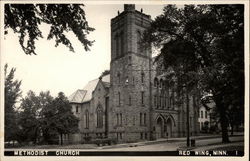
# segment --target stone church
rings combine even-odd
[[[152,140],[161,138],[182,137],[186,135],[187,117],[185,101],[181,104],[177,102],[177,95],[173,85],[168,84],[164,77],[165,73],[157,71],[157,65],[153,64],[152,52],[150,48],[146,49],[141,47],[140,42],[143,33],[150,25],[151,17],[139,11],[135,10],[135,5],[125,4],[124,10],[111,20],[111,52],[110,73],[103,75],[96,79],[89,82],[83,89],[79,89],[69,97],[73,112],[79,119],[79,133],[64,136],[64,140],[72,142],[81,142],[85,137],[98,138],[102,137],[115,138],[120,142],[134,142],[142,140]],[[199,103],[193,95],[190,95],[189,102],[190,110],[189,114],[190,128],[190,135],[196,135],[199,129],[198,124],[198,110]]]

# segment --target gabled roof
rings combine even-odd
[[[96,80],[89,81],[88,83],[83,89],[87,91],[87,92],[84,98],[83,102],[85,102],[90,101],[92,97],[92,93],[94,89],[95,89],[97,84],[98,84],[99,79],[94,79]]]
[[[72,94],[69,98],[69,101],[72,103],[82,103],[90,101],[92,98],[92,93],[95,89],[99,81],[102,81],[105,85],[105,87],[110,87],[106,84],[110,84],[110,74],[104,76],[100,79],[96,79],[88,82],[86,86],[84,86],[83,90],[77,90],[77,91]],[[83,96],[83,91],[85,92]],[[80,93],[78,92],[81,91]]]
[[[71,95],[69,97],[69,101],[73,103],[81,103],[83,100],[87,92],[88,91],[78,89],[78,90]]]

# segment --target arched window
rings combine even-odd
[[[141,53],[141,49],[142,51],[141,46],[141,32],[139,31],[137,31],[137,53]]]
[[[89,113],[87,109],[85,112],[85,121],[86,125],[85,123],[85,128],[87,128],[88,130],[89,126]]]
[[[96,112],[97,116],[97,126],[98,128],[102,128],[103,126],[103,110],[101,106],[99,105],[97,108]]]

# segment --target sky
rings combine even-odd
[[[95,41],[90,51],[86,52],[83,46],[77,39],[73,33],[68,33],[67,35],[73,45],[75,52],[71,52],[68,48],[63,45],[55,46],[55,40],[46,40],[49,30],[49,26],[45,24],[41,24],[40,28],[44,37],[43,39],[39,39],[36,43],[36,51],[37,55],[26,55],[19,44],[18,35],[15,35],[10,29],[8,34],[4,36],[4,39],[1,51],[1,64],[8,63],[9,68],[14,67],[16,68],[15,78],[22,81],[21,90],[23,91],[21,96],[25,97],[27,92],[31,90],[38,94],[40,92],[49,90],[54,98],[60,92],[64,92],[66,96],[69,96],[78,89],[82,89],[90,80],[97,79],[103,71],[110,68],[111,49],[110,32],[110,22],[113,17],[117,16],[118,9],[121,13],[123,10],[123,4],[85,4],[84,8],[89,26],[95,28],[95,30],[89,34],[88,39]],[[145,5],[137,4],[136,9],[140,11],[142,7],[144,13],[150,15],[152,19],[161,14],[162,12],[163,5]]]

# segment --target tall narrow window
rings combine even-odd
[[[154,106],[157,107],[157,97],[158,96],[154,95]]]
[[[135,120],[136,122],[135,118],[136,119],[134,115],[133,117],[133,125],[135,125]]]
[[[191,130],[192,128],[192,121],[193,121],[191,116],[189,121],[190,125]]]
[[[144,113],[144,125],[146,125],[146,113]]]
[[[142,91],[141,94],[141,104],[144,105],[144,91]]]
[[[125,119],[125,125],[129,124],[128,123],[128,119],[126,114]]]
[[[166,107],[165,106],[165,102],[164,104],[165,99],[164,92],[162,95],[162,108]]]
[[[142,48],[141,47],[141,32],[139,31],[137,31],[137,53],[141,53]]]
[[[131,99],[131,95],[129,95],[129,106],[133,105],[132,104]]]
[[[160,93],[159,101],[159,105],[160,109],[162,106],[161,102],[162,104],[162,95]]]
[[[140,114],[140,125],[142,125],[142,116],[143,116],[141,112]]]
[[[166,109],[167,107],[167,94],[165,92],[164,101],[164,105]]]
[[[131,57],[130,55],[128,58],[128,65],[131,65],[132,62]]]
[[[157,106],[155,107],[159,108],[159,95],[157,94],[156,98]]]
[[[122,113],[120,113],[120,125],[122,125]]]
[[[205,111],[205,118],[207,118],[207,111]]]
[[[119,114],[116,114],[116,117],[117,123],[115,124],[119,125]]]
[[[98,128],[102,128],[103,126],[103,111],[101,107],[100,106],[98,107],[96,113],[97,111],[97,126]]]
[[[201,118],[203,118],[203,111],[201,111]]]
[[[145,75],[142,71],[141,76],[141,83],[143,84],[144,83],[144,79]]]
[[[88,130],[89,126],[89,113],[87,109],[85,112],[85,119],[86,127]]]
[[[120,39],[121,43],[120,41],[121,45],[121,54],[123,57],[124,53],[124,33],[122,31],[120,35]]]
[[[120,106],[121,105],[120,98],[120,92],[118,92],[118,105]]]
[[[172,101],[172,108],[174,108],[175,104],[175,92],[173,88]]]
[[[116,34],[115,38],[115,42],[116,56],[119,57],[120,56],[119,49],[120,48],[119,43],[119,38],[118,34]]]
[[[79,113],[79,106],[76,106],[76,113]]]
[[[174,108],[173,103],[173,96],[171,96],[170,99],[170,108]]]
[[[118,84],[122,83],[121,82],[120,73],[117,74],[118,80]]]
[[[140,133],[140,139],[143,139],[143,133]]]

